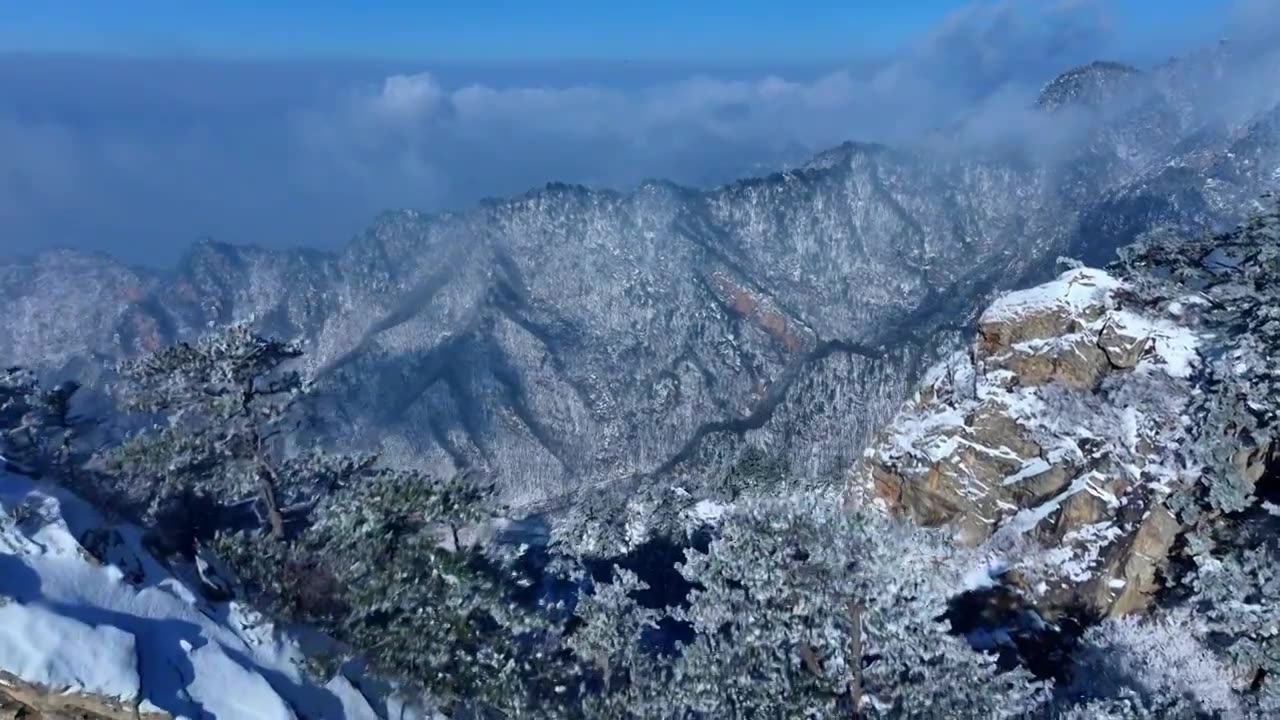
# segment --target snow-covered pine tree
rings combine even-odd
[[[1253,503],[1255,487],[1266,468],[1268,449],[1280,434],[1280,202],[1280,196],[1266,195],[1248,221],[1231,232],[1187,238],[1173,231],[1156,231],[1122,251],[1117,268],[1134,279],[1137,290],[1155,301],[1194,293],[1205,332],[1212,335],[1215,347],[1204,383],[1206,391],[1194,405],[1199,436],[1189,450],[1206,469],[1198,492],[1183,495],[1180,509],[1187,520],[1196,520],[1204,509],[1210,513],[1239,512]]]
[[[440,479],[426,473],[368,466],[317,505],[311,525],[284,544],[258,533],[222,534],[215,544],[220,556],[231,566],[252,597],[273,616],[310,623],[344,643],[383,674],[422,690],[449,712],[465,709],[512,718],[557,718],[577,692],[576,672],[560,642],[561,627],[551,616],[515,599],[519,585],[499,560],[486,553],[485,524],[492,519],[491,488],[468,474]]]
[[[1133,278],[1137,290],[1156,300],[1193,294],[1204,331],[1212,343],[1202,387],[1192,406],[1192,422],[1198,436],[1186,449],[1192,464],[1203,468],[1198,483],[1176,494],[1171,501],[1189,528],[1181,543],[1180,562],[1170,569],[1169,603],[1187,619],[1180,631],[1198,637],[1228,665],[1244,716],[1262,718],[1280,715],[1280,578],[1275,571],[1280,558],[1280,509],[1275,502],[1280,480],[1280,197],[1267,195],[1246,223],[1229,232],[1186,239],[1173,232],[1155,232],[1124,251],[1118,267]]]
[[[153,425],[110,452],[105,459],[129,501],[144,506],[146,516],[170,530],[184,526],[193,505],[216,508],[257,496],[263,520],[276,540],[286,534],[281,472],[285,457],[285,441],[297,422],[292,411],[305,388],[300,374],[289,365],[303,354],[295,344],[259,336],[246,322],[212,332],[196,341],[167,347],[121,365],[119,394],[127,409],[153,419]],[[178,543],[190,546],[189,536]]]
[[[83,430],[91,421],[73,414],[71,405],[73,396],[79,391],[79,383],[67,381],[50,388],[43,387],[33,372],[22,368],[12,367],[0,371],[0,453],[13,468],[30,475],[55,477],[68,481],[83,458],[83,451],[78,442]]]
[[[962,588],[965,563],[955,556],[963,551],[934,533],[867,512],[847,512],[827,498],[798,496],[786,499],[744,501],[725,517],[707,554],[690,551],[681,572],[695,587],[685,608],[672,609],[669,616],[692,627],[694,639],[663,662],[637,662],[630,648],[643,644],[640,636],[627,643],[594,626],[619,619],[632,632],[654,625],[654,617],[639,610],[627,592],[598,589],[588,610],[580,613],[593,643],[574,642],[592,658],[611,656],[622,665],[615,673],[628,679],[613,686],[617,697],[600,702],[614,709],[633,708],[638,718],[739,718],[918,717],[981,718],[1018,717],[1043,706],[1046,689],[1021,670],[999,671],[995,658],[973,650],[963,638],[951,636],[943,619],[948,599]],[[623,589],[635,590],[634,580],[622,575]]]
[[[43,387],[34,372],[13,366],[0,372],[0,469],[54,482],[78,494],[108,512],[116,510],[111,482],[86,464],[104,439],[99,432],[100,419],[72,405],[79,405],[80,384],[69,379],[50,387]]]
[[[1123,702],[1151,717],[1186,718],[1209,717],[1240,718],[1239,698],[1232,691],[1233,681],[1230,670],[1193,632],[1196,623],[1187,612],[1176,612],[1149,618],[1125,617],[1108,620],[1086,630],[1074,655],[1074,683],[1067,693],[1069,700],[1083,704]]]

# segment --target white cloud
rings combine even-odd
[[[122,251],[133,259],[173,258],[177,247],[200,234],[270,245],[338,245],[384,207],[465,207],[481,197],[515,193],[551,180],[626,187],[651,176],[694,184],[722,181],[848,140],[907,143],[940,126],[968,125],[970,137],[982,142],[1038,131],[1027,108],[1042,82],[1075,63],[1108,56],[1117,41],[1101,0],[975,2],[887,61],[823,73],[694,74],[640,86],[604,81],[569,83],[562,72],[543,81],[478,81],[430,68],[384,72],[355,64],[319,66],[15,57],[0,58],[0,139],[0,220],[9,246],[24,251],[59,243]],[[1277,16],[1255,1],[1240,6],[1252,24]]]
[[[381,91],[371,99],[370,106],[372,111],[392,119],[414,119],[435,112],[445,98],[444,91],[429,73],[419,73],[412,75],[392,75],[384,81]]]

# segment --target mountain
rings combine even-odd
[[[1045,86],[1036,101],[1036,107],[1050,111],[1084,106],[1096,110],[1104,109],[1118,97],[1130,92],[1142,90],[1142,74],[1140,70],[1128,64],[1106,61],[1097,61],[1066,71]]]
[[[972,319],[972,340],[928,369],[913,395],[879,431],[849,481],[866,523],[878,509],[949,530],[965,551],[940,554],[923,533],[906,536],[928,551],[914,558],[895,545],[887,575],[871,592],[920,592],[910,572],[947,578],[946,622],[973,645],[1056,681],[1052,717],[1100,717],[1093,700],[1118,709],[1111,717],[1273,717],[1280,697],[1276,609],[1280,594],[1273,567],[1280,550],[1280,302],[1280,199],[1264,195],[1249,222],[1227,233],[1189,239],[1167,231],[1148,233],[1105,270],[1074,264],[1048,283],[1000,294]],[[108,516],[71,492],[76,474],[60,477],[61,488],[32,478],[15,456],[0,458],[0,707],[18,717],[93,718],[252,717],[423,717],[349,660],[337,673],[316,661],[341,648],[305,627],[272,624],[245,604],[233,575],[204,547],[188,558],[158,553],[144,530]],[[740,509],[686,498],[705,532],[721,532]],[[664,553],[650,545],[637,568],[649,574],[712,552]],[[791,543],[815,539],[778,531],[777,514],[765,514],[767,533],[797,563],[810,557]],[[19,402],[0,404],[6,427],[19,432],[27,411]],[[743,565],[764,585],[781,582],[753,558]],[[1184,703],[1186,712],[1138,711]],[[790,623],[799,604],[778,604]],[[816,511],[832,499],[821,495],[806,510]],[[774,485],[768,497],[788,494]]]
[[[1035,112],[1058,142],[975,144],[961,137],[903,148],[847,142],[797,169],[703,191],[652,181],[626,193],[557,184],[461,212],[426,215],[410,211],[387,212],[342,252],[273,251],[201,241],[172,273],[138,270],[106,258],[60,251],[0,262],[0,358],[104,383],[109,362],[239,319],[252,318],[264,331],[302,339],[318,392],[314,416],[321,434],[348,444],[377,433],[391,452],[406,451],[429,465],[486,467],[498,474],[509,501],[544,505],[581,488],[662,474],[681,476],[686,488],[725,469],[749,446],[782,456],[791,467],[822,474],[856,457],[927,366],[957,344],[958,331],[992,291],[1043,278],[1061,253],[1097,261],[1154,225],[1171,224],[1194,231],[1235,222],[1246,199],[1274,185],[1280,161],[1275,106],[1209,120],[1186,107],[1221,61],[1216,54],[1142,73],[1106,63],[1073,70],[1048,85]]]

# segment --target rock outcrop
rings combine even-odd
[[[0,720],[104,720],[169,720],[173,716],[160,712],[141,712],[136,701],[128,702],[116,697],[30,683],[0,669]]]
[[[1075,268],[1042,286],[1002,296],[981,315],[972,347],[937,365],[877,445],[868,450],[860,482],[874,498],[928,526],[948,525],[965,544],[988,547],[1008,564],[1009,574],[1047,612],[1080,610],[1103,617],[1143,610],[1157,586],[1157,575],[1181,527],[1164,501],[1179,487],[1194,480],[1195,468],[1180,466],[1173,451],[1186,436],[1187,410],[1199,361],[1193,297],[1171,300],[1156,308],[1137,301],[1122,281],[1099,269]]]

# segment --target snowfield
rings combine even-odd
[[[12,472],[0,471],[0,674],[57,694],[82,694],[117,700],[122,707],[190,719],[290,720],[296,718],[415,718],[421,716],[394,700],[377,701],[340,674],[326,683],[310,677],[300,644],[237,602],[209,602],[146,550],[136,527],[110,524],[84,502],[67,493],[51,490]]]

